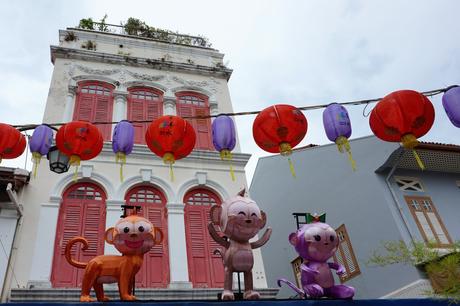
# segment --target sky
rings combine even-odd
[[[0,1],[0,108],[0,122],[11,124],[41,123],[53,69],[50,59],[49,46],[58,44],[58,30],[76,26],[80,19],[90,17],[98,21],[107,13],[107,23],[119,24],[131,17],[139,18],[152,26],[194,35],[203,35],[208,37],[214,48],[225,54],[224,62],[234,71],[228,84],[235,112],[259,110],[278,103],[304,106],[382,97],[396,90],[409,89],[424,91],[460,83],[460,45],[458,16],[460,1],[437,0],[371,1],[246,0],[219,1],[213,0],[180,1],[176,0],[122,1],[34,1]],[[436,112],[435,122],[429,133],[421,139],[425,141],[460,144],[460,131],[451,124],[441,105],[441,95],[432,99]],[[257,147],[250,133],[254,115],[235,118],[242,152],[253,154],[245,170],[250,181],[259,157],[269,155]],[[322,110],[305,112],[309,126],[307,135],[300,145],[329,143],[322,124]],[[363,116],[363,106],[352,106],[348,108],[353,129],[352,139],[371,134],[367,118]],[[3,161],[1,166],[24,167],[25,157]],[[371,104],[364,113],[373,109]]]

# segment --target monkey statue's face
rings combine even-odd
[[[211,213],[211,218],[213,223],[220,226],[224,234],[232,240],[239,241],[247,241],[252,238],[265,226],[266,220],[265,213],[259,209],[258,205],[252,200],[246,197],[236,196],[226,201],[220,206],[213,206]]]
[[[316,222],[317,223],[305,224],[296,232],[289,235],[289,240],[301,257],[309,261],[320,262],[326,262],[336,252],[339,242],[335,230],[326,223]]]
[[[147,252],[156,244],[162,243],[163,235],[160,229],[154,227],[151,222],[144,218],[136,215],[132,215],[118,221],[114,228],[109,228],[106,232],[106,240],[109,244],[113,244],[119,252],[125,255],[141,255]]]

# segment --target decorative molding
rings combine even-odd
[[[150,182],[150,181],[152,177],[152,169],[140,169],[139,172],[141,176],[143,182]]]
[[[191,189],[195,187],[199,187],[200,186],[199,182],[197,178],[193,178],[183,183],[178,189],[176,200],[176,202],[181,202],[185,196],[186,193]],[[206,187],[217,193],[221,199],[222,200],[226,199],[230,197],[226,189],[220,184],[219,183],[212,180],[207,179],[206,182]]]
[[[159,70],[170,71],[177,71],[183,73],[191,73],[195,75],[201,75],[218,77],[227,79],[228,81],[232,73],[232,70],[225,67],[215,67],[175,62],[162,62],[161,60],[144,58],[142,57],[129,57],[130,61],[127,61],[127,57],[119,55],[85,50],[71,48],[67,48],[59,46],[51,46],[51,59],[54,64],[56,58],[61,58],[71,60],[93,61],[103,63],[115,64],[129,66],[154,68]],[[116,69],[92,69],[87,71],[99,73],[98,75],[103,76],[114,73]],[[124,80],[120,78],[120,82],[124,82]]]
[[[79,70],[88,74],[99,75],[110,75],[115,74],[120,72],[120,70],[119,68],[113,69],[95,69],[85,66],[78,64],[74,66]]]
[[[128,92],[124,91],[115,90],[113,93],[114,99],[117,100],[123,100],[123,102],[127,102],[127,100]]]
[[[91,178],[94,166],[92,165],[82,165],[81,168],[81,174],[83,178]]]
[[[156,81],[162,80],[166,77],[163,75],[154,75],[138,73],[130,71],[125,69],[125,72],[134,78],[140,80],[155,82]]]
[[[68,85],[68,95],[72,97],[72,99],[74,95],[75,96],[77,90],[77,86],[75,85]]]
[[[135,81],[130,81],[122,83],[121,87],[127,90],[132,87],[147,87],[154,88],[154,89],[162,91],[164,93],[168,91],[167,87],[162,84],[156,82],[145,80],[144,81],[134,80]],[[166,76],[162,76],[160,77],[166,78]]]
[[[116,192],[114,197],[119,199],[124,198],[129,189],[137,185],[144,184],[148,184],[153,186],[163,192],[165,196],[167,201],[175,198],[175,194],[172,188],[168,182],[164,180],[159,177],[151,177],[149,181],[143,181],[142,175],[137,175],[139,176],[134,176],[124,180],[124,181],[120,186]]]
[[[87,181],[98,184],[104,191],[108,197],[115,194],[115,189],[110,179],[98,173],[92,173],[91,179],[87,179],[83,180],[81,179],[77,182]],[[70,185],[74,183],[74,173],[69,173],[61,178],[52,188],[50,191],[50,199],[55,198],[62,198],[61,196],[66,188],[70,186]],[[81,176],[81,172],[79,172],[78,175]]]
[[[192,90],[199,90],[204,88],[208,88],[211,94],[206,94],[209,98],[212,94],[216,94],[218,92],[216,84],[220,84],[212,77],[210,77],[209,80],[197,81],[187,80],[177,76],[173,76],[172,75],[171,80],[184,86],[187,86],[192,88]]]
[[[176,203],[170,202],[166,204],[166,207],[168,211],[168,214],[184,215],[185,204],[183,203]]]
[[[207,178],[207,172],[199,171],[195,173],[195,176],[198,182],[198,185],[202,185],[201,186],[206,184]]]

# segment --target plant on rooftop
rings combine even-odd
[[[70,31],[68,31],[65,36],[64,39],[64,40],[68,42],[77,40],[77,37],[74,32]]]
[[[106,18],[108,17],[106,13],[103,18],[100,21],[97,26],[98,26],[98,30],[104,32],[109,32],[108,27],[106,23]]]
[[[378,266],[385,266],[398,263],[415,265],[424,269],[428,276],[435,292],[427,292],[428,295],[446,298],[450,298],[456,304],[460,303],[460,242],[457,242],[450,247],[448,255],[443,255],[438,248],[436,243],[415,242],[412,247],[408,247],[403,241],[388,241],[382,243],[384,254],[379,251],[374,251],[367,264]]]
[[[86,19],[81,19],[79,23],[78,28],[83,29],[94,30],[94,22],[91,17]]]

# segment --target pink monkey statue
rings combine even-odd
[[[298,288],[291,282],[283,278],[278,279],[278,287],[282,282],[286,284],[303,297],[315,298],[328,297],[342,299],[351,299],[354,295],[355,291],[353,287],[342,285],[335,285],[331,269],[337,270],[338,275],[345,273],[345,268],[337,262],[326,262],[337,250],[339,242],[335,230],[325,223],[325,215],[317,216],[313,216],[307,213],[307,222],[312,221],[312,223],[303,225],[297,232],[289,234],[289,240],[304,262],[301,265],[301,282],[302,288]]]
[[[244,189],[238,195],[223,202],[221,206],[216,205],[211,208],[210,215],[211,221],[208,226],[209,233],[214,240],[226,249],[223,256],[225,272],[224,289],[222,296],[222,300],[234,300],[234,295],[232,289],[233,272],[244,272],[244,284],[245,286],[244,299],[260,299],[260,294],[253,290],[253,285],[252,270],[254,262],[252,249],[258,248],[262,246],[269,240],[271,233],[271,228],[267,228],[262,237],[258,240],[254,242],[248,242],[266,225],[266,214],[260,210],[257,204],[249,198],[244,196]],[[228,241],[218,234],[214,226],[219,226],[224,234],[228,237]]]

